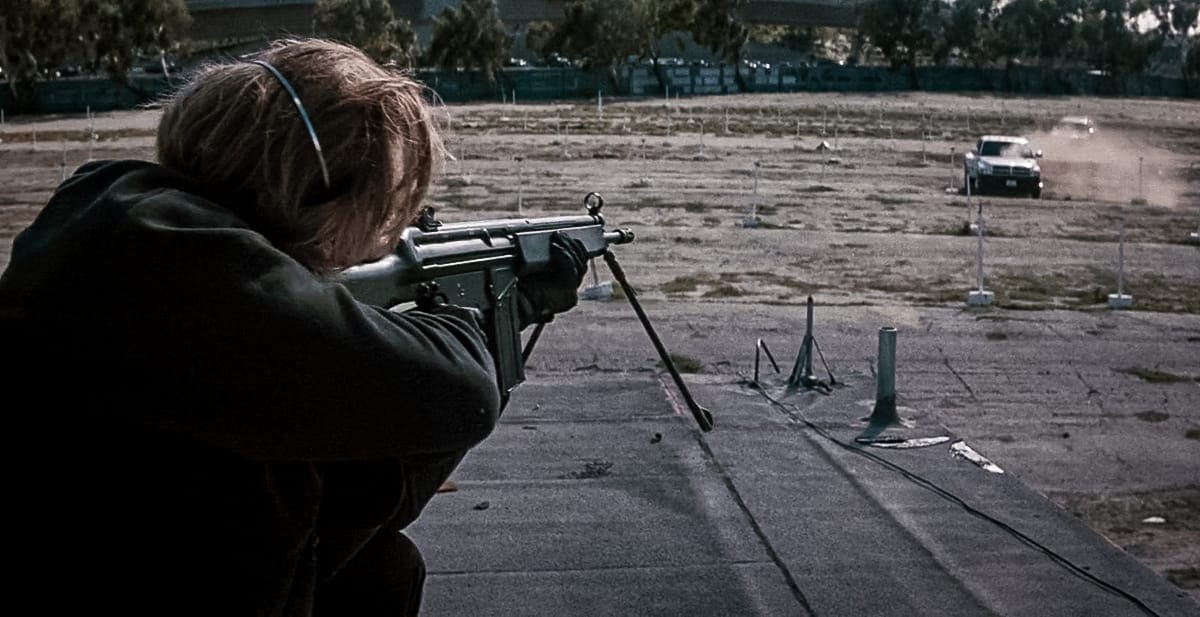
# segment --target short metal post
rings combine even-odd
[[[1132,304],[1132,296],[1124,293],[1123,283],[1124,275],[1124,251],[1126,222],[1127,214],[1123,214],[1120,226],[1118,254],[1117,293],[1108,295],[1108,304],[1111,309],[1122,309],[1129,308]]]
[[[883,327],[879,329],[878,342],[878,353],[876,385],[876,401],[868,423],[874,425],[887,425],[899,423],[896,407],[896,344],[897,330],[893,327]]]
[[[950,150],[950,182],[949,186],[953,188],[956,186],[955,152],[955,147],[951,145]]]
[[[1120,227],[1119,238],[1118,265],[1118,294],[1122,296],[1124,292],[1123,285],[1124,257],[1124,252],[1126,223],[1125,218],[1123,215]]]
[[[524,185],[523,176],[523,157],[518,155],[515,159],[517,164],[518,178],[518,190],[517,211],[519,215],[523,215],[523,189]]]
[[[1143,157],[1139,155],[1138,188],[1138,199],[1139,203],[1145,203],[1143,189]]]
[[[968,296],[968,306],[987,306],[992,304],[994,297],[993,292],[984,289],[983,259],[984,257],[984,219],[982,213],[982,201],[978,203],[977,235],[977,289],[969,291]]]
[[[977,270],[978,290],[982,292],[984,288],[983,259],[984,251],[984,222],[982,212],[982,203],[980,203],[978,208],[977,227]]]
[[[762,162],[756,161],[754,164],[753,189],[750,213],[743,219],[743,227],[748,228],[757,227],[761,221],[760,217],[757,215],[758,197],[758,185],[759,169]]]
[[[791,373],[788,379],[788,386],[809,388],[820,387],[828,390],[828,386],[822,383],[813,375],[812,366],[812,361],[815,343],[813,332],[814,320],[814,306],[813,299],[810,295],[807,300],[806,331],[800,349]]]

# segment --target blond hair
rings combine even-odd
[[[165,100],[156,143],[159,163],[237,197],[227,204],[278,247],[315,272],[327,272],[375,258],[394,246],[402,228],[412,224],[445,155],[422,85],[407,72],[381,67],[356,48],[323,39],[283,39],[239,63],[207,65],[198,70],[188,84]],[[278,70],[294,88],[319,140],[321,153],[284,84],[256,60],[265,61]],[[328,169],[328,186],[322,174],[321,151]]]

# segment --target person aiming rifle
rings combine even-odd
[[[0,321],[11,381],[27,402],[6,414],[14,488],[8,497],[17,540],[8,547],[20,574],[10,587],[39,613],[207,616],[416,615],[425,578],[421,553],[404,533],[469,450],[491,434],[502,408],[495,368],[478,312],[441,301],[402,311],[361,302],[329,274],[388,255],[414,220],[445,155],[422,86],[409,75],[379,66],[355,48],[320,39],[286,39],[237,62],[207,65],[165,101],[157,135],[157,161],[109,160],[86,163],[60,185],[33,223],[15,239],[10,263],[0,279]],[[516,284],[520,328],[573,308],[589,257],[577,239],[554,233],[547,267]]]

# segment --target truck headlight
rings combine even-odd
[[[978,172],[985,174],[991,174],[993,170],[993,166],[985,162],[981,161],[978,164]]]

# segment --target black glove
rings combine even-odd
[[[520,278],[517,285],[517,310],[522,329],[533,323],[544,323],[552,321],[554,315],[572,309],[578,302],[578,289],[587,271],[589,256],[582,242],[557,231],[551,238],[549,267],[546,271]]]

